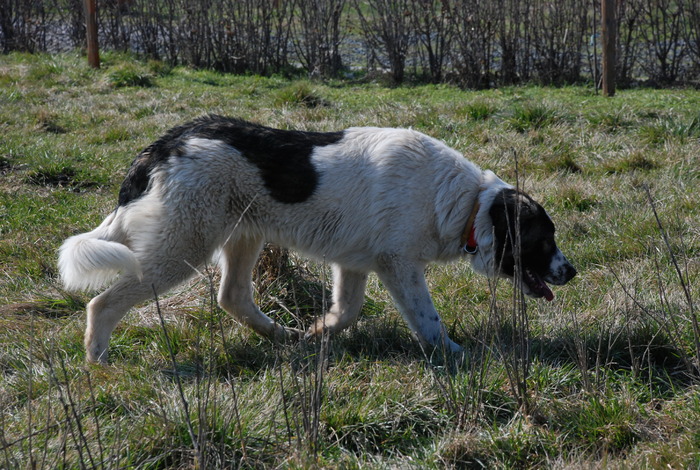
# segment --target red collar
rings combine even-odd
[[[464,252],[473,255],[477,253],[478,249],[478,245],[475,236],[475,227],[474,222],[480,207],[478,196],[470,215],[468,219],[464,230],[461,237],[461,245]]]

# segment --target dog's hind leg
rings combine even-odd
[[[207,257],[207,253],[183,242],[175,246],[165,245],[156,250],[149,251],[147,255],[142,253],[139,260],[143,270],[142,279],[133,274],[124,274],[112,286],[90,301],[87,308],[87,325],[85,335],[85,344],[88,362],[106,363],[109,339],[114,329],[130,308],[139,303],[154,298],[155,294],[162,294],[185,281],[197,273],[193,267],[201,266]]]
[[[152,288],[146,284],[141,282],[134,276],[124,276],[115,284],[90,301],[87,306],[87,323],[84,340],[87,361],[95,363],[107,363],[107,351],[111,334],[118,323],[133,305],[146,300],[153,296]]]
[[[252,272],[263,244],[262,240],[242,237],[230,240],[223,246],[219,262],[222,272],[221,284],[218,296],[218,301],[221,307],[241,323],[249,327],[259,334],[277,341],[283,341],[291,339],[298,339],[303,335],[302,331],[280,325],[263,313],[253,301]]]
[[[406,262],[399,257],[384,255],[379,258],[377,273],[381,281],[389,291],[399,311],[411,330],[422,344],[434,348],[439,348],[444,346],[447,351],[459,352],[464,349],[450,339],[432,301],[424,275],[424,266],[416,263]]]
[[[348,270],[338,265],[333,264],[333,303],[329,311],[322,317],[317,319],[315,323],[309,329],[306,336],[309,337],[320,335],[324,330],[334,333],[338,332],[350,325],[356,320],[360,312],[364,299],[364,294],[367,277],[367,273]]]

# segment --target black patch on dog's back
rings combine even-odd
[[[160,164],[164,163],[171,155],[180,154],[183,143],[182,137],[188,130],[189,126],[188,124],[170,129],[165,135],[142,151],[134,160],[128,171],[120,189],[118,202],[119,206],[124,206],[140,197],[147,189],[149,182],[151,172]]]
[[[306,200],[315,192],[319,176],[310,159],[314,148],[334,144],[343,138],[344,132],[323,133],[283,130],[275,129],[237,119],[213,115],[203,117],[181,126],[173,128],[157,141],[145,149],[134,161],[122,185],[119,195],[119,205],[123,206],[138,198],[147,190],[151,172],[172,156],[182,155],[184,144],[191,138],[201,138],[221,141],[237,149],[247,160],[258,168],[266,188],[275,200],[285,203],[298,203]]]

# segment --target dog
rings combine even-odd
[[[259,334],[280,341],[337,332],[354,323],[362,307],[368,273],[373,270],[389,292],[413,334],[424,346],[458,352],[463,349],[450,339],[430,296],[424,273],[427,264],[468,257],[477,273],[511,279],[527,296],[553,299],[549,285],[564,285],[577,273],[555,243],[555,226],[543,208],[525,193],[502,181],[492,171],[483,171],[454,149],[431,137],[410,129],[359,127],[326,133],[275,129],[238,119],[209,115],[172,129],[135,158],[121,186],[116,209],[94,230],[68,238],[59,249],[58,267],[66,290],[93,290],[118,280],[88,303],[85,342],[87,361],[106,363],[109,338],[115,326],[132,306],[183,283],[216,254],[222,271],[218,302],[223,309]],[[331,262],[333,275],[332,306],[305,332],[277,324],[254,304],[251,274],[264,242],[271,242]]]

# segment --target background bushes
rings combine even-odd
[[[598,80],[600,56],[599,37],[599,2],[582,0],[228,0],[98,0],[100,43],[102,49],[134,52],[156,60],[235,73],[274,74],[297,72],[320,78],[368,74],[386,76],[395,84],[409,79],[436,83],[449,82],[472,88],[485,88],[528,82],[555,85]],[[618,82],[624,87],[640,81],[657,86],[697,83],[700,72],[700,8],[695,0],[618,0]],[[82,0],[6,0],[0,12],[0,47],[2,51],[54,52],[83,47],[85,40]]]

